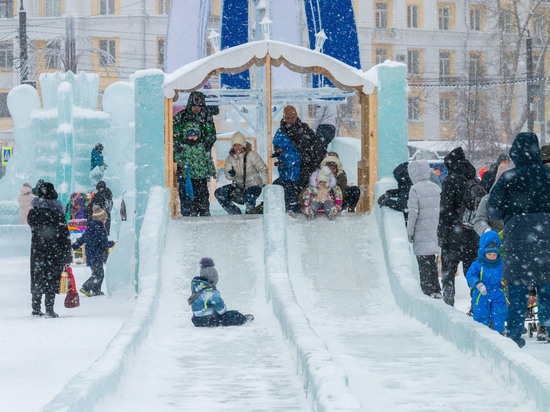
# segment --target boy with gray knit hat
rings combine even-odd
[[[199,263],[201,268],[198,276],[193,278],[191,282],[191,288],[192,294],[187,300],[193,311],[192,323],[197,327],[207,327],[228,326],[241,325],[247,322],[251,322],[255,317],[250,314],[244,315],[235,310],[228,311],[224,302],[219,292],[216,288],[218,280],[218,273],[214,266],[214,261],[208,257],[203,257]]]

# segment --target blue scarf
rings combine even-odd
[[[482,255],[481,252],[478,252],[478,256],[477,260],[481,263],[482,266],[490,268],[495,268],[499,266],[502,262],[502,258],[500,256],[495,260],[490,260],[485,257],[485,255]]]

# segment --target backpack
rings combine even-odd
[[[473,229],[474,225],[473,224],[481,199],[487,194],[480,181],[476,178],[472,178],[470,179],[466,179],[466,187],[459,211],[459,220],[463,228]]]

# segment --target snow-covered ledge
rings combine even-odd
[[[473,320],[464,313],[446,304],[441,300],[434,300],[423,295],[420,289],[418,279],[413,275],[412,260],[402,214],[389,209],[376,206],[375,211],[383,247],[391,288],[397,304],[405,313],[430,327],[434,333],[440,335],[462,351],[486,359],[508,385],[523,388],[524,392],[535,401],[540,410],[547,410],[550,397],[550,378],[538,360],[519,349],[515,343]],[[390,178],[384,178],[375,185],[375,199],[388,189],[396,187],[396,181]]]
[[[261,40],[247,43],[224,50],[188,64],[165,76],[163,91],[166,98],[173,98],[176,90],[183,90],[190,91],[200,88],[209,76],[217,70],[223,69],[224,73],[240,73],[255,64],[260,66],[265,64],[266,56],[270,55],[272,64],[276,66],[283,64],[291,70],[302,73],[314,71],[326,75],[340,89],[349,91],[354,90],[359,90],[366,94],[372,93],[375,87],[376,75],[371,72],[364,72],[327,55],[311,49],[279,41],[269,40]]]
[[[42,409],[46,412],[76,412],[93,411],[98,403],[107,396],[115,392],[126,366],[148,334],[149,327],[155,318],[160,288],[160,279],[161,259],[164,250],[167,226],[169,219],[169,190],[156,186],[151,189],[139,240],[140,257],[139,274],[139,294],[132,314],[109,344],[105,351],[91,366],[88,370],[76,376]]]
[[[349,389],[347,377],[344,370],[333,360],[325,344],[315,333],[311,327],[307,317],[297,302],[290,279],[288,271],[288,262],[286,228],[286,218],[283,187],[276,185],[269,185],[264,187],[264,254],[266,273],[266,293],[273,306],[274,313],[280,324],[284,335],[294,352],[298,370],[301,376],[309,398],[314,403],[313,409],[319,411],[344,411],[349,412],[361,410],[361,405]]]

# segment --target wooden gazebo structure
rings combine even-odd
[[[374,184],[377,180],[377,107],[376,80],[371,73],[362,71],[315,50],[273,40],[262,40],[248,43],[224,50],[186,65],[165,77],[163,91],[165,98],[165,144],[166,186],[171,188],[171,210],[174,217],[177,192],[177,183],[175,179],[175,165],[173,161],[173,100],[177,92],[188,93],[198,89],[212,76],[223,73],[234,74],[242,72],[254,65],[266,67],[266,98],[267,140],[269,176],[271,182],[271,171],[273,164],[271,157],[272,137],[272,106],[271,67],[283,65],[294,72],[320,74],[326,76],[337,88],[346,91],[359,93],[361,109],[361,159],[358,163],[358,181],[361,192],[361,197],[357,207],[357,211],[369,211],[373,208]]]

